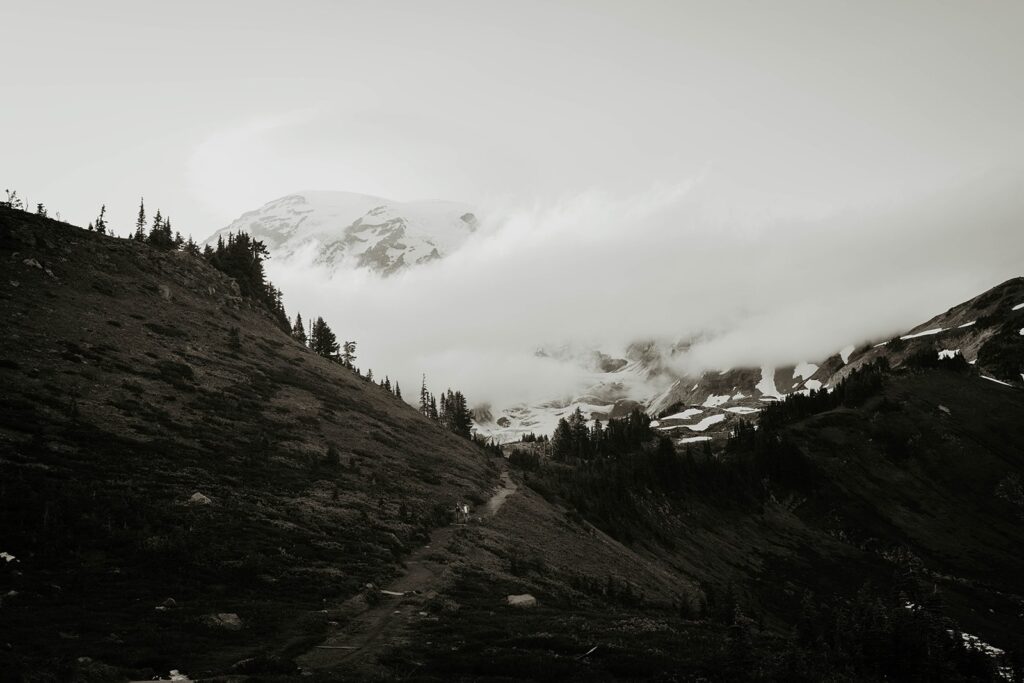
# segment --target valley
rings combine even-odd
[[[598,434],[581,412],[568,457],[552,443],[505,443],[504,458],[444,429],[383,388],[291,339],[262,302],[239,295],[231,279],[188,252],[167,252],[16,211],[0,209],[0,256],[8,269],[0,300],[8,327],[0,359],[5,385],[0,461],[3,510],[3,668],[26,680],[125,680],[182,675],[205,680],[508,680],[651,680],[816,679],[827,670],[834,680],[914,679],[914,671],[946,679],[993,680],[1000,668],[1017,671],[1024,594],[1021,542],[1024,395],[1006,370],[1021,358],[1007,331],[1023,327],[1024,279],[1011,280],[933,319],[898,339],[797,368],[736,370],[706,376],[686,393],[666,393],[660,418],[635,410],[603,414],[606,428]],[[511,606],[508,596],[529,596],[528,607]]]

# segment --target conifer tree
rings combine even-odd
[[[336,336],[322,317],[318,317],[313,325],[311,337],[311,347],[314,352],[326,358],[333,360],[338,360],[338,354],[339,346]]]
[[[153,246],[162,249],[169,249],[171,245],[171,241],[169,235],[165,235],[165,224],[160,210],[158,209],[153,219],[152,227],[148,236],[147,242]]]
[[[36,214],[46,218],[47,215],[47,211],[43,203],[38,203],[37,205]]]
[[[471,438],[472,430],[472,417],[468,407],[466,398],[461,391],[455,391],[448,389],[446,393],[441,394],[440,407],[438,418],[440,422],[446,429],[465,438]]]
[[[135,230],[133,237],[136,241],[144,241],[146,236],[145,230],[146,218],[144,203],[144,199],[140,197],[140,201],[139,212],[137,218]]]
[[[386,374],[383,384],[383,387],[390,393],[392,390],[392,386],[389,378]]]
[[[394,393],[397,398],[400,399],[402,398],[400,387],[398,382],[397,379],[394,385]]]
[[[297,313],[291,334],[293,338],[294,338],[304,345],[307,343],[307,337],[303,322],[301,317],[301,313]]]
[[[563,417],[559,421],[551,438],[552,458],[563,461],[571,457],[574,453],[573,432],[567,420]]]
[[[99,215],[95,223],[95,230],[100,234],[106,234],[107,230],[107,225],[105,217],[105,204],[101,206],[101,210]]]
[[[426,417],[430,418],[430,396],[425,383],[425,373],[422,380],[419,404],[419,411]]]
[[[367,374],[366,379],[371,382],[373,381],[373,373],[372,369],[373,368],[369,369]]]

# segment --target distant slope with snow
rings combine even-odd
[[[828,358],[814,362],[804,361],[784,367],[734,368],[718,371],[710,370],[697,375],[680,374],[672,369],[690,348],[685,343],[669,344],[648,341],[632,344],[625,359],[614,359],[597,351],[544,353],[595,372],[595,384],[571,399],[497,410],[496,415],[477,424],[479,432],[503,442],[516,440],[526,433],[551,434],[558,420],[579,407],[589,420],[620,417],[637,405],[657,420],[652,426],[683,444],[694,441],[690,433],[697,430],[708,436],[724,437],[737,419],[755,419],[764,404],[780,400],[791,394],[829,389],[861,365],[884,356],[892,366],[900,366],[913,354],[934,352],[938,358],[961,354],[986,378],[1011,386],[1024,386],[1024,278],[1015,278],[951,309],[886,342],[845,347]]]

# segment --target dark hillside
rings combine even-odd
[[[457,654],[420,645],[393,654],[396,674],[415,669],[425,680],[500,681],[514,667],[532,680],[831,680],[842,681],[999,680],[996,666],[1022,668],[1020,657],[1024,627],[1024,486],[1024,392],[980,378],[971,368],[886,369],[846,391],[850,403],[783,420],[757,432],[756,446],[739,440],[707,459],[700,452],[668,454],[651,445],[627,458],[559,463],[544,461],[522,473],[526,491],[504,517],[479,532],[475,561],[460,567],[447,598],[460,608],[456,619],[422,623],[420,643],[447,639],[460,645]],[[494,596],[525,592],[538,596],[542,607],[525,615],[500,609]],[[994,658],[979,646],[963,648],[963,632],[1007,652]],[[616,544],[614,564],[601,555]]]
[[[399,559],[444,520],[455,500],[476,499],[496,481],[496,466],[479,449],[439,427],[384,390],[308,350],[283,333],[264,305],[239,296],[238,285],[197,257],[105,236],[18,211],[0,209],[0,320],[4,320],[0,360],[0,551],[17,558],[0,563],[0,669],[6,678],[34,675],[117,677],[107,664],[142,679],[177,668],[195,676],[225,671],[233,662],[256,655],[289,658],[323,636],[325,600],[342,600],[396,573]]]
[[[894,373],[880,392],[855,409],[840,408],[809,417],[784,430],[822,476],[796,512],[806,522],[866,553],[883,557],[900,553],[912,556],[922,571],[946,595],[947,611],[965,628],[1009,649],[1024,628],[1020,615],[1024,606],[1024,529],[1024,498],[1019,494],[1024,467],[1024,392],[971,375],[939,370]]]

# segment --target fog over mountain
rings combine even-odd
[[[620,355],[629,343],[650,338],[672,342],[697,337],[689,351],[675,359],[679,371],[787,364],[827,357],[845,346],[885,337],[923,321],[937,310],[1016,274],[1024,256],[1022,173],[1015,169],[887,204],[837,213],[750,204],[737,209],[725,202],[731,188],[712,171],[685,183],[624,197],[591,192],[546,205],[478,207],[481,228],[445,258],[383,278],[361,269],[332,270],[316,263],[314,249],[299,258],[270,260],[269,274],[286,291],[289,310],[330,317],[341,336],[361,341],[360,366],[389,372],[406,386],[416,386],[422,372],[434,383],[464,387],[476,400],[504,404],[570,395],[594,379],[592,371],[536,354],[537,348],[569,344]]]

